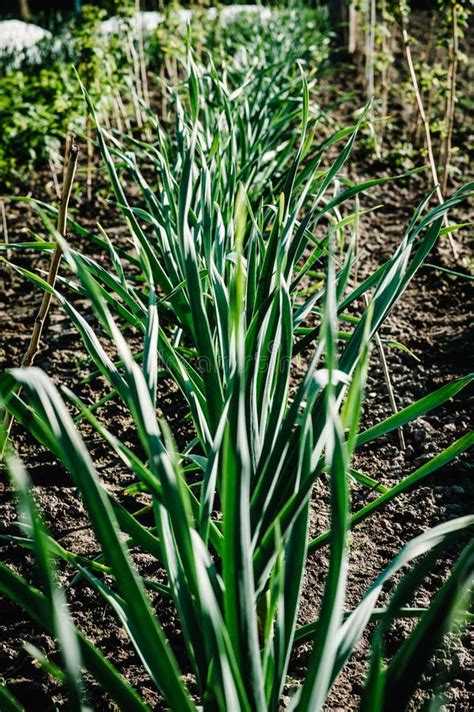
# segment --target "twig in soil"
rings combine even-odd
[[[410,38],[406,24],[406,20],[402,10],[402,33],[404,48],[412,84],[414,91],[419,112],[425,133],[425,138],[429,161],[433,182],[436,190],[436,194],[441,205],[445,203],[439,182],[433,151],[429,122],[424,107],[413,62],[410,45]],[[458,250],[452,237],[448,232],[448,238],[454,258],[458,260]],[[445,226],[448,227],[448,220],[445,214],[444,219]]]
[[[78,155],[78,147],[72,139],[65,155],[65,163],[66,169],[58,215],[57,230],[62,237],[66,236],[67,217],[70,198],[77,167]],[[49,292],[45,292],[36,318],[28,349],[24,355],[21,364],[23,368],[31,367],[38,353],[42,333],[53,295]],[[58,243],[53,253],[48,274],[47,282],[51,287],[55,287],[62,251]],[[0,457],[1,462],[3,458],[14,418],[10,413],[6,413],[2,429],[2,439]]]

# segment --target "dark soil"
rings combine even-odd
[[[472,283],[426,266],[420,270],[386,325],[383,334],[404,343],[419,360],[400,350],[386,349],[398,405],[403,406],[472,369]],[[357,527],[352,536],[348,609],[356,605],[374,578],[389,563],[404,543],[435,524],[472,512],[473,485],[467,455],[445,467]],[[443,407],[405,428],[406,450],[401,451],[396,432],[361,450],[354,465],[386,485],[394,484],[471,428],[472,392],[465,391]],[[18,427],[14,431],[15,442],[33,480],[36,498],[52,533],[67,549],[92,557],[99,551],[76,491],[62,465]],[[21,644],[26,639],[55,659],[56,651],[53,641],[14,604],[2,598],[0,605],[0,675],[28,711],[69,709],[61,686],[35,666]],[[386,259],[396,249],[413,209],[429,187],[429,176],[416,176],[403,184],[378,187],[364,206],[383,204],[382,208],[362,218],[360,278]],[[143,668],[120,626],[88,584],[80,583],[68,590],[68,598],[76,623],[93,642],[109,656],[154,710],[164,709],[158,695],[144,675]],[[434,659],[410,710],[421,710],[441,692],[445,697],[436,701],[434,709],[469,710],[473,682],[472,631],[464,630],[457,636],[451,635]],[[100,379],[78,387],[79,380],[91,368],[74,328],[54,302],[37,362],[58,384],[73,386],[86,402],[94,403],[105,393]],[[0,262],[0,369],[18,365],[26,347],[41,294],[27,282]],[[341,712],[357,708],[367,661],[368,641],[367,635],[337,682],[326,709]],[[330,79],[333,86],[327,98],[335,106],[334,115],[340,124],[347,124],[363,100],[355,69],[340,68]],[[126,503],[121,490],[134,480],[123,465],[112,457],[98,436],[84,426],[82,430],[99,472],[108,488]],[[323,548],[309,558],[299,623],[313,621],[317,616],[327,563],[327,552]],[[364,427],[374,424],[391,413],[377,350],[373,351],[364,416]],[[189,435],[183,422],[184,406],[173,384],[162,380],[158,402],[181,446]],[[183,671],[192,679],[177,621],[171,605],[156,595],[153,602]],[[75,198],[78,222],[94,225],[98,218],[118,240],[123,239],[119,218],[98,199],[91,206]],[[400,169],[374,158],[365,147],[363,137],[350,168],[351,179],[393,174]],[[101,421],[130,446],[137,447],[136,436],[124,409],[113,400],[100,410]],[[448,552],[416,595],[415,606],[428,606],[460,552],[461,544]],[[26,231],[38,224],[29,207],[12,203],[6,208],[11,242],[24,240]],[[34,558],[17,546],[2,543],[0,558],[35,582]],[[327,524],[327,484],[322,481],[315,486],[311,535],[325,531]],[[16,510],[10,487],[0,482],[0,507],[3,533],[15,533]],[[407,619],[394,624],[387,642],[387,655],[391,655],[414,625]],[[464,120],[455,138],[458,160],[466,180],[464,157],[472,126]],[[436,265],[457,268],[445,241],[428,260]],[[301,646],[291,666],[295,683],[304,675],[309,646]],[[25,267],[44,268],[46,264],[31,252],[21,251],[14,260]],[[160,575],[150,557],[139,555],[136,560],[141,572],[160,580]],[[46,171],[33,191],[36,196],[53,198],[53,189]],[[91,682],[94,711],[115,709]],[[392,144],[408,132],[400,112],[388,139]],[[474,219],[473,206],[462,206],[454,217],[463,223]],[[354,492],[355,507],[363,504],[374,495],[357,487]],[[60,571],[63,584],[70,583],[75,572],[67,566]],[[463,259],[468,257],[467,235],[464,230],[461,249]],[[81,246],[93,254],[93,245]],[[87,309],[78,297],[76,306]]]

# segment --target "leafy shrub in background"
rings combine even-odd
[[[99,114],[104,118],[110,114],[114,91],[123,91],[127,84],[120,82],[129,70],[124,52],[116,41],[107,39],[100,34],[100,22],[105,13],[91,6],[84,6],[82,15],[69,23],[52,40],[43,40],[38,47],[39,59],[29,60],[25,57],[18,67],[4,59],[4,72],[0,78],[0,122],[2,129],[0,140],[0,183],[7,187],[24,185],[30,181],[36,169],[52,166],[58,168],[62,163],[63,143],[68,132],[84,135],[86,131],[86,114],[76,74],[76,68],[96,103]],[[124,104],[129,105],[129,100],[125,97]]]
[[[68,99],[65,95],[63,82],[56,71],[43,68],[37,73],[28,75],[19,70],[8,74],[0,80],[0,123],[2,127],[2,135],[0,149],[0,181],[7,187],[14,185],[18,179],[25,181],[38,165],[42,165],[47,155],[58,156],[65,126],[69,123],[70,111]]]
[[[146,117],[139,107],[144,98],[141,83],[143,70],[140,66],[139,41],[129,2],[116,9],[119,17],[123,17],[123,25],[119,33],[104,34],[100,28],[105,12],[91,5],[84,5],[81,15],[64,24],[54,25],[54,39],[43,41],[38,47],[39,60],[24,59],[20,66],[4,61],[4,75],[0,77],[0,120],[3,130],[0,139],[0,182],[6,187],[27,185],[36,169],[61,165],[64,139],[68,131],[84,136],[87,132],[87,119],[77,80],[76,71],[85,85],[101,118],[109,126],[121,131],[127,129],[141,135]],[[282,47],[287,57],[291,48],[283,46],[290,36],[295,45],[296,55],[311,60],[316,67],[328,53],[328,33],[316,31],[316,25],[323,29],[324,13],[301,9],[297,14],[282,10],[276,13],[277,19],[269,28],[258,21],[258,17],[239,15],[224,29],[216,18],[209,21],[203,10],[195,9],[193,22],[187,28],[178,11],[180,7],[171,5],[166,9],[166,21],[150,36],[145,37],[146,62],[156,73],[173,81],[179,77],[181,63],[186,53],[186,32],[194,47],[212,52],[216,65],[220,66],[220,57],[235,54],[235,62],[248,47],[257,48],[253,43],[256,26],[262,36],[278,31],[278,24],[287,25],[287,31],[280,34],[276,48]],[[256,63],[262,62],[262,53],[267,52],[266,61],[270,64],[279,58],[271,55],[273,45],[262,39]],[[157,89],[156,82],[151,78],[153,92]],[[162,83],[157,87],[161,94]],[[289,22],[292,34],[288,34]]]
[[[290,25],[252,38],[236,60],[231,37],[224,43],[218,72],[213,61],[188,52],[184,80],[169,88],[174,124],[167,132],[156,118],[150,143],[104,129],[86,92],[86,99],[116,203],[129,230],[128,242],[117,244],[103,231],[86,231],[71,220],[70,229],[101,246],[112,269],[61,242],[74,278],[63,276],[54,294],[76,327],[91,358],[113,396],[125,404],[141,445],[131,450],[76,393],[58,390],[39,369],[15,369],[0,376],[0,398],[5,407],[64,464],[80,493],[102,553],[96,560],[76,556],[47,534],[35,506],[23,468],[14,458],[8,467],[20,501],[22,532],[15,542],[35,551],[41,583],[39,589],[0,563],[0,589],[59,641],[63,656],[57,673],[69,691],[71,709],[85,709],[85,668],[122,710],[147,710],[143,700],[72,623],[56,573],[57,561],[73,566],[113,610],[135,648],[150,679],[172,710],[279,710],[293,652],[304,640],[313,642],[307,670],[289,705],[300,712],[320,709],[369,622],[377,621],[361,706],[368,711],[405,708],[428,661],[465,597],[473,565],[472,547],[466,548],[427,610],[408,608],[414,592],[439,555],[474,523],[472,516],[445,523],[407,543],[351,612],[345,606],[350,528],[465,451],[474,438],[468,433],[389,490],[350,466],[353,451],[447,401],[470,382],[470,376],[446,385],[362,433],[359,424],[371,342],[440,235],[444,214],[471,194],[473,185],[459,191],[443,205],[428,211],[428,198],[418,206],[393,255],[360,284],[352,280],[359,212],[352,199],[385,180],[351,184],[341,174],[365,117],[321,141],[315,120],[323,112],[309,100],[319,75],[308,65],[308,79],[302,78]],[[104,486],[65,402],[73,406],[136,477],[127,494],[146,493],[154,523],[149,527]],[[178,452],[167,424],[156,416],[158,374],[163,372],[176,383],[188,408],[189,438]],[[329,546],[329,568],[317,621],[297,627],[307,556]],[[151,606],[153,592],[174,602],[198,693],[192,698],[160,622],[160,606]],[[391,661],[385,659],[384,634],[394,617],[415,616],[419,622]],[[326,482],[330,501],[330,529],[309,541],[309,511],[325,511],[325,503],[312,497],[315,480]],[[143,577],[131,559],[137,549],[154,558],[166,581]],[[70,291],[84,295],[95,308],[96,327],[71,304]],[[377,606],[385,582],[410,563],[384,609]],[[361,509],[353,510],[352,490],[371,487],[377,495]],[[37,203],[46,225],[50,227],[55,208]],[[138,353],[123,335],[131,330],[144,342]],[[20,273],[45,289],[50,289],[41,277],[18,267]],[[0,694],[15,709],[11,694],[1,686]],[[354,325],[350,335],[341,333],[339,323]],[[303,373],[294,367],[305,353]]]

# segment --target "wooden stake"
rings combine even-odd
[[[73,139],[65,156],[65,164],[67,164],[58,215],[57,230],[61,236],[66,237],[68,208],[76,171],[78,158],[78,149]],[[24,355],[21,364],[23,368],[32,366],[39,350],[44,324],[51,304],[52,294],[45,291],[36,318],[28,349]],[[47,281],[51,287],[55,287],[62,251],[58,243],[53,253],[50,265]],[[3,424],[2,433],[2,443],[0,457],[1,462],[12,426],[13,417],[10,413],[6,413]]]

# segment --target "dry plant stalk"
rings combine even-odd
[[[376,18],[376,4],[375,0],[369,0],[368,8],[369,20],[366,32],[366,65],[365,69],[367,85],[367,97],[370,101],[373,98],[375,89],[375,40]]]
[[[59,199],[61,195],[61,190],[59,181],[57,176],[56,169],[50,157],[49,162],[49,167],[51,172],[53,184],[56,196]]]
[[[143,97],[141,89],[141,80],[139,64],[137,53],[133,43],[133,38],[130,32],[127,35],[127,41],[125,46],[127,61],[131,69],[130,75],[131,81],[132,100],[134,107],[136,121],[138,128],[142,128],[144,123],[140,103],[139,97]]]
[[[425,65],[430,65],[433,51],[435,34],[437,14],[436,10],[433,10],[431,18],[430,25],[426,47],[424,54],[424,59],[423,61]],[[421,119],[418,112],[415,128],[413,134],[414,135],[413,142],[415,145],[419,145],[421,126]],[[427,110],[427,115],[430,116],[433,94],[433,83],[430,82],[428,93]]]
[[[351,2],[349,8],[349,19],[348,42],[348,52],[351,56],[355,55],[358,50],[359,38],[359,31],[358,14],[356,4],[357,3]]]
[[[122,120],[119,101],[117,99],[117,90],[114,90],[113,98],[112,102],[113,106],[113,116],[115,123],[116,129],[121,133],[123,133],[124,129],[122,122]]]
[[[0,200],[0,209],[2,221],[2,225],[3,237],[5,245],[9,245],[9,241],[8,224],[4,200]],[[7,248],[6,254],[6,258],[8,261],[10,253]]]
[[[89,115],[87,118],[86,129],[87,154],[86,185],[86,198],[88,202],[92,202],[92,175],[93,159],[93,155],[94,147],[93,149],[92,131],[93,127],[92,120]]]
[[[390,62],[384,61],[381,74],[381,87],[382,91],[381,104],[381,114],[382,120],[379,133],[380,149],[382,151],[384,143],[385,133],[389,119],[388,115],[389,97],[391,82],[391,72],[392,66]],[[395,49],[395,38],[391,35],[389,42],[384,39],[383,51],[386,57],[388,55],[393,56]]]
[[[65,155],[65,177],[62,190],[57,223],[57,231],[61,236],[66,237],[68,208],[78,162],[78,148],[73,138],[69,143],[69,148]],[[21,367],[26,368],[31,367],[38,353],[44,325],[52,299],[52,294],[45,291],[36,317],[28,348],[23,357]],[[47,278],[47,282],[51,287],[55,287],[62,251],[61,246],[57,244],[53,253]],[[6,413],[2,429],[2,436],[3,442],[0,460],[2,460],[12,425],[13,417],[10,413]]]
[[[398,414],[398,407],[396,402],[394,390],[391,379],[390,371],[386,357],[382,339],[377,331],[375,334],[375,341],[379,352],[382,369],[390,403],[393,414]],[[397,428],[397,432],[399,440],[400,448],[403,452],[406,448],[406,444],[404,436],[403,427],[401,426]],[[367,307],[369,303],[367,295],[364,294],[365,303]]]
[[[168,105],[166,89],[165,83],[166,81],[166,72],[165,65],[163,62],[160,67],[159,76],[162,90],[161,99],[161,118],[163,122],[167,122],[168,112]]]
[[[68,133],[66,135],[64,153],[64,157],[69,156],[71,143],[73,142],[73,138],[72,134]],[[68,166],[68,162],[65,160],[63,160],[62,175],[62,184],[65,185],[66,175]]]
[[[141,81],[143,99],[147,106],[149,106],[149,95],[146,60],[144,46],[143,25],[140,17],[141,7],[141,0],[136,0],[136,23],[137,39]]]
[[[393,413],[397,415],[398,409],[393,386],[382,340],[378,332],[375,335],[375,340],[380,356],[382,369],[391,407]],[[360,210],[359,195],[355,197],[356,210],[355,234],[354,253],[357,257],[359,251],[360,235],[359,208]],[[406,446],[403,429],[401,425],[397,430],[401,450],[405,450]],[[366,307],[369,305],[368,295],[364,292],[364,300]],[[358,283],[357,268],[354,275],[355,285]]]
[[[19,0],[19,8],[20,16],[22,21],[27,22],[31,21],[32,15],[28,0]]]
[[[413,62],[410,45],[410,37],[407,30],[405,19],[402,19],[402,33],[405,52],[411,80],[415,95],[418,109],[425,133],[425,139],[432,178],[436,189],[436,194],[440,204],[444,203],[443,194],[439,182],[434,156],[429,123],[424,107]],[[453,255],[457,260],[458,254],[456,245],[451,235],[448,232],[448,238]],[[448,221],[445,214],[444,223],[447,228]]]
[[[445,118],[446,133],[443,144],[441,154],[441,160],[442,189],[443,195],[446,191],[449,174],[449,166],[451,157],[452,139],[454,120],[456,93],[456,83],[458,56],[459,51],[458,34],[457,7],[456,0],[451,0],[451,25],[452,35],[450,49],[450,60],[448,78],[448,93],[446,105]]]
[[[382,122],[380,132],[380,144],[382,147],[383,139],[383,128],[385,124],[385,119],[387,111],[388,101],[387,78],[389,61],[387,60],[388,52],[388,48],[386,16],[386,4],[385,0],[382,0],[380,5],[381,25],[381,42],[382,64],[380,75],[380,82],[382,94],[381,101],[381,114]]]
[[[386,385],[391,407],[394,414],[398,414],[398,409],[395,397],[394,389],[392,383],[389,369],[382,340],[378,333],[376,333],[375,338],[376,344],[379,351],[384,378]],[[397,432],[399,440],[400,448],[403,452],[406,448],[406,443],[405,441],[403,427],[401,426],[397,428]]]

